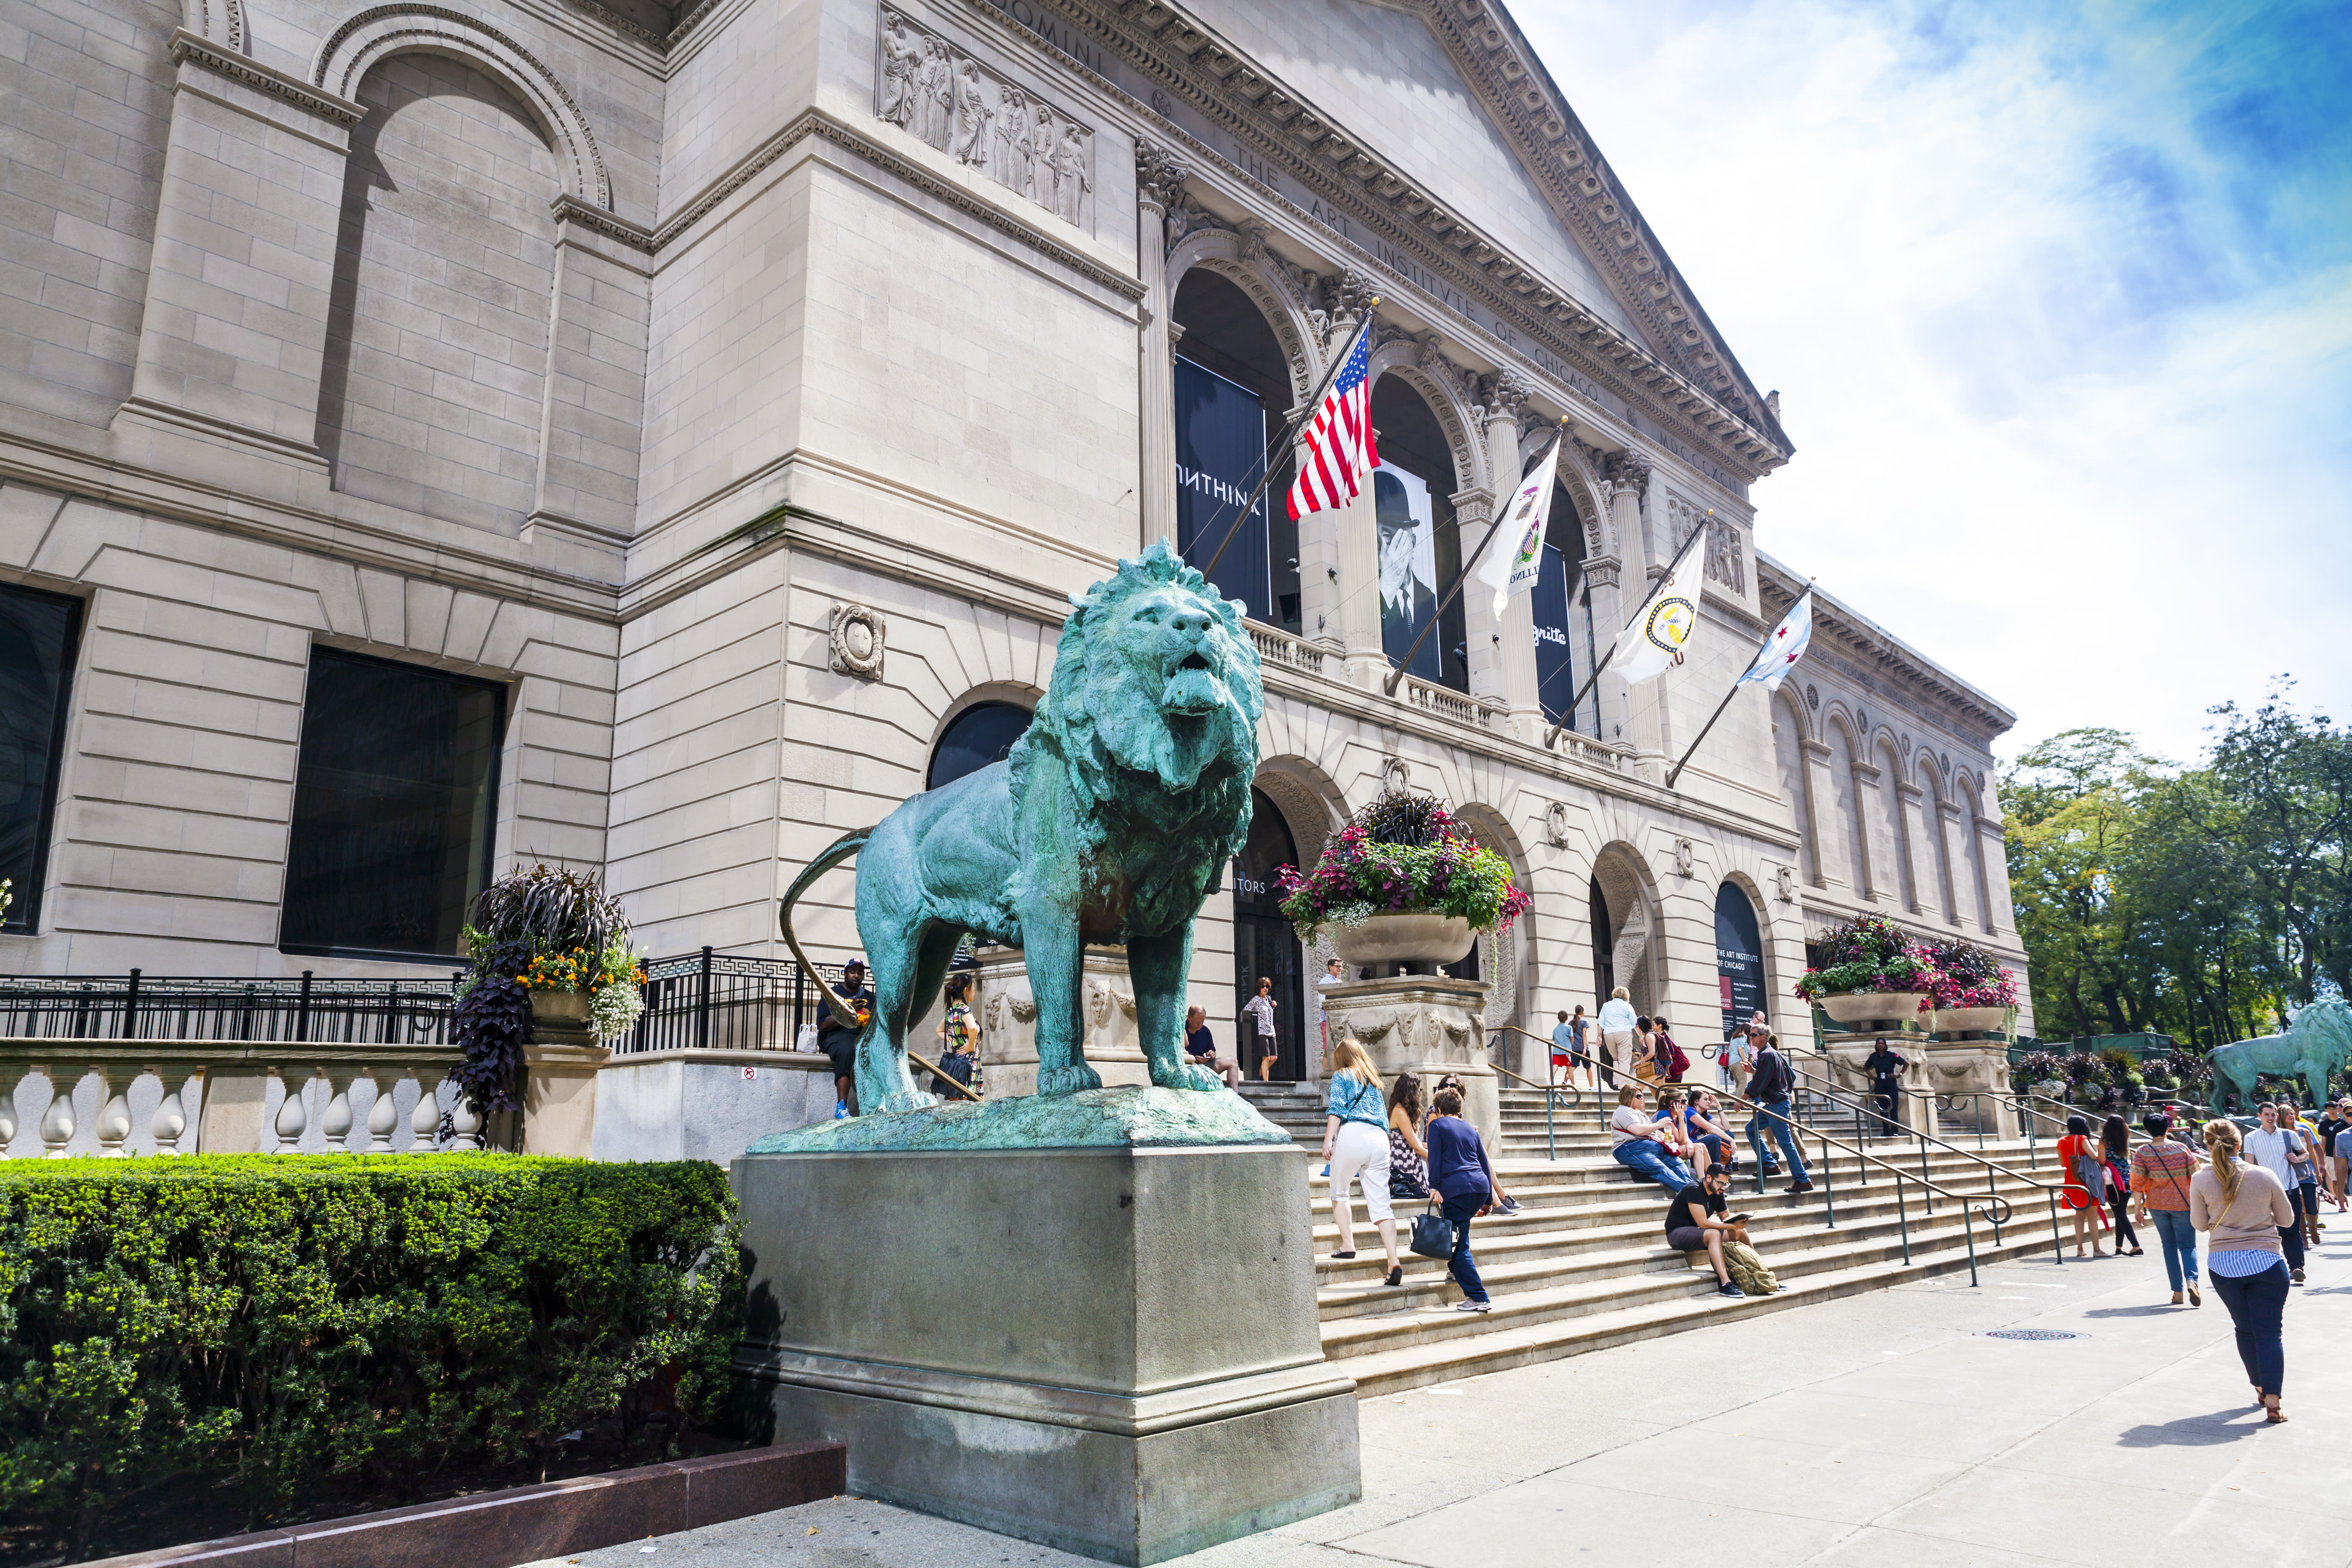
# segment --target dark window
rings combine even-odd
[[[928,771],[926,789],[936,789],[1007,757],[1011,748],[1025,731],[1034,717],[1029,710],[1008,702],[982,702],[967,709],[950,723],[938,742]]]
[[[0,588],[0,876],[10,879],[12,899],[4,929],[18,931],[37,931],[68,707],[68,687],[78,638],[81,606],[77,600],[15,587]]]
[[[1242,288],[1208,267],[1190,268],[1180,282],[1171,314],[1181,330],[1181,356],[1256,395],[1264,420],[1262,441],[1280,434],[1295,398],[1285,353],[1266,320]],[[1286,499],[1292,478],[1293,458],[1287,443],[1272,455],[1276,468],[1259,504],[1265,521],[1244,528],[1252,555],[1263,549],[1276,621],[1292,632],[1301,631],[1297,527],[1287,512]],[[1237,500],[1217,514],[1213,507],[1202,512],[1214,537],[1185,543],[1188,561],[1204,568],[1238,513]],[[1180,386],[1176,410],[1180,451],[1183,450],[1192,410]],[[1251,488],[1264,471],[1264,453],[1246,467]],[[1249,598],[1253,616],[1265,614],[1258,598]],[[1238,536],[1227,552],[1245,548]],[[1223,561],[1216,581],[1226,582]],[[1229,587],[1228,596],[1249,596]]]
[[[458,953],[467,912],[490,871],[505,693],[495,683],[320,647],[312,655],[305,703],[280,945],[289,952],[443,959]]]

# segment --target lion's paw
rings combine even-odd
[[[1155,1063],[1151,1070],[1151,1080],[1156,1086],[1169,1089],[1207,1092],[1223,1088],[1223,1080],[1219,1075],[1193,1064],[1181,1063],[1164,1067]]]
[[[893,1092],[886,1098],[880,1109],[886,1112],[894,1112],[921,1110],[942,1103],[940,1097],[924,1091],[917,1090]]]
[[[1036,1091],[1040,1096],[1066,1094],[1102,1088],[1100,1074],[1084,1062],[1069,1066],[1041,1070]]]

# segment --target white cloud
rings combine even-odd
[[[2352,661],[2337,650],[2352,611],[2352,265],[2297,271],[2245,206],[2245,173],[2209,143],[2191,68],[2211,40],[2184,26],[2116,31],[1835,5],[1629,7],[1523,1],[1513,12],[1753,380],[1780,390],[1796,458],[1756,488],[1761,544],[2020,713],[2006,752],[2072,725],[2115,725],[2178,757],[2197,750],[2210,704],[2257,697],[2273,673],[2294,673],[2303,700],[2352,720]]]

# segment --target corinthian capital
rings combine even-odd
[[[1652,464],[1639,454],[1629,449],[1612,455],[1608,461],[1607,477],[1612,484],[1629,489],[1637,495],[1644,492],[1652,469]]]
[[[1534,394],[1534,387],[1525,377],[1513,369],[1504,368],[1489,378],[1482,398],[1489,412],[1489,417],[1503,415],[1516,419],[1520,410]]]
[[[1189,163],[1173,150],[1147,140],[1138,140],[1136,153],[1139,198],[1166,210],[1171,206],[1191,171]]]

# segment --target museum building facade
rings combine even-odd
[[[1693,1041],[1753,1002],[1798,1032],[1807,938],[1864,910],[1987,943],[2020,970],[1990,747],[2013,716],[1843,602],[1818,593],[1813,651],[1779,694],[1740,693],[1670,790],[1664,777],[1805,579],[1757,550],[1752,485],[1791,457],[1790,443],[1506,11],[1493,1],[711,0],[673,10],[652,0],[11,0],[0,348],[0,681],[6,685],[0,872],[13,880],[0,965],[18,973],[446,974],[470,895],[500,868],[538,859],[603,869],[652,949],[782,957],[774,900],[797,866],[915,792],[1003,754],[1042,692],[1068,595],[1164,536],[1246,606],[1267,692],[1251,839],[1203,914],[1193,990],[1228,1041],[1242,986],[1276,979],[1286,1077],[1317,1075],[1309,952],[1276,910],[1275,877],[1389,784],[1438,795],[1515,864],[1534,910],[1474,956],[1496,1022],[1533,1026],[1620,984]],[[1352,507],[1289,519],[1284,428],[1369,313],[1381,469]],[[1541,581],[1497,620],[1481,591],[1438,602],[1520,472],[1561,437]],[[1670,559],[1703,529],[1706,584],[1686,665],[1631,687],[1593,665]],[[836,874],[803,906],[814,949],[848,956],[850,877]]]

